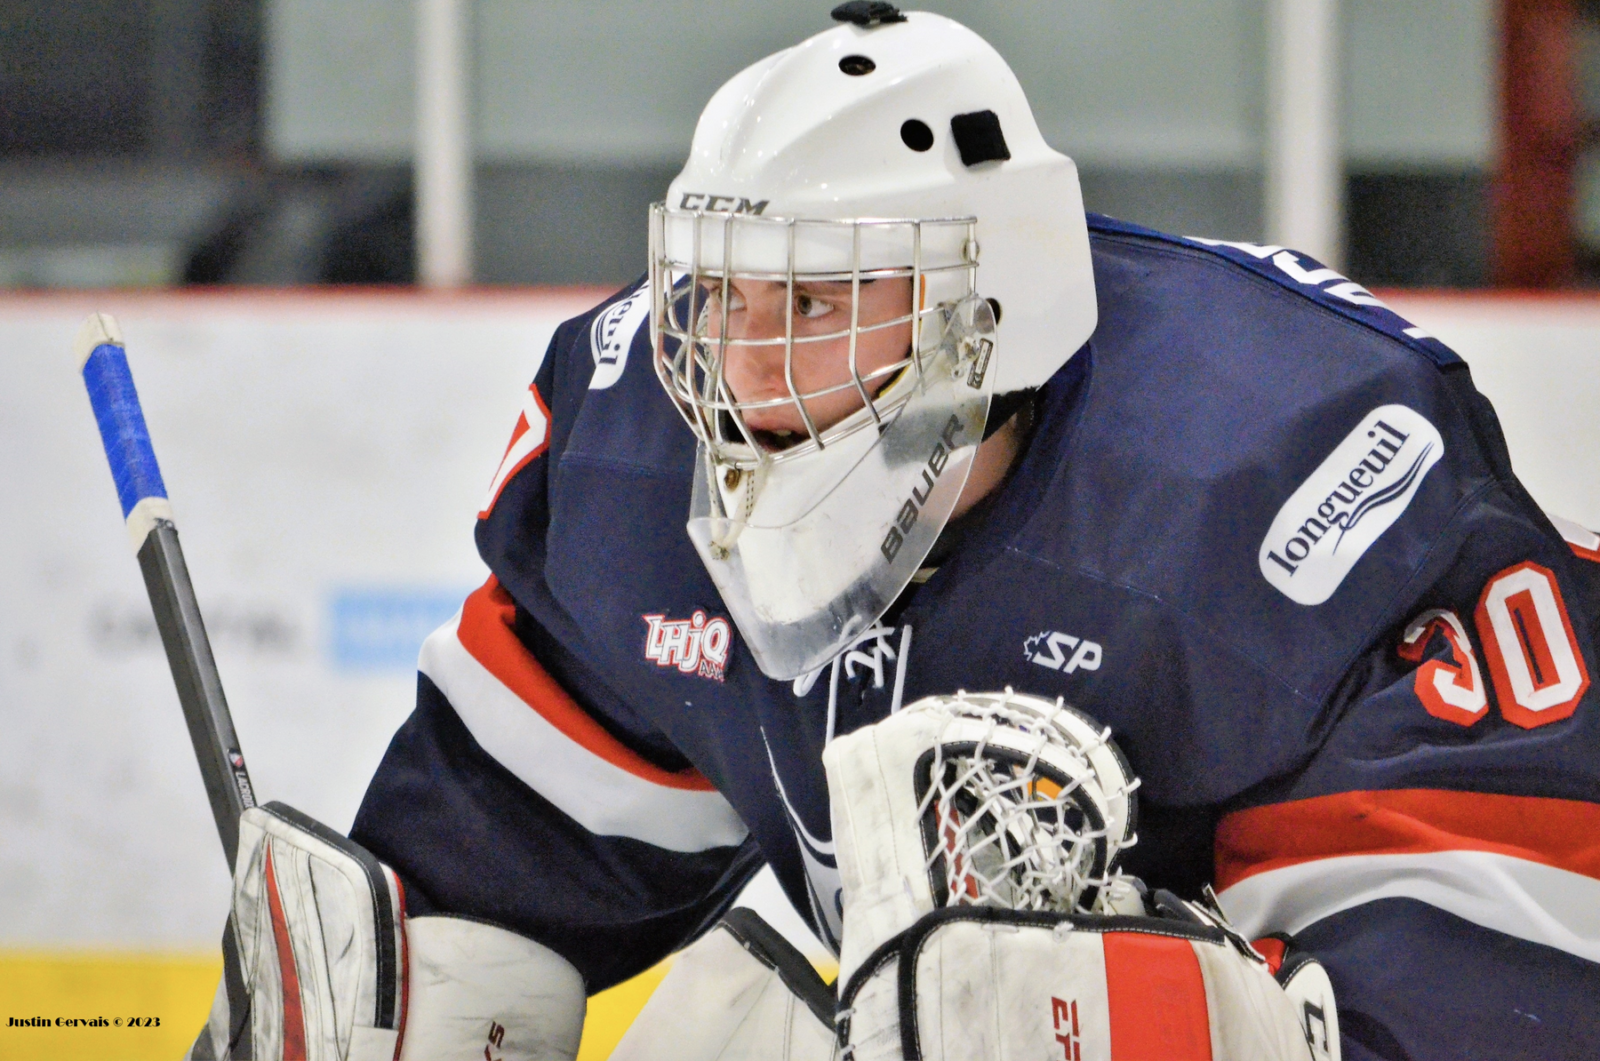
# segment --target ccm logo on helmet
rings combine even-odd
[[[736,214],[761,215],[771,200],[762,200],[753,202],[747,198],[706,193],[685,192],[681,198],[679,208],[687,210],[698,210]]]
[[[913,487],[909,498],[905,500],[887,534],[880,545],[880,551],[887,561],[893,561],[904,542],[904,536],[916,523],[921,506],[925,505],[934,485],[946,467],[950,451],[956,447],[954,437],[961,428],[961,420],[952,414],[945,426],[928,459],[922,473],[922,488]]]

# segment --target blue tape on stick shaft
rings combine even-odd
[[[103,344],[96,347],[85,361],[83,375],[125,519],[139,501],[151,497],[167,498],[167,493],[158,466],[124,349],[119,345]]]

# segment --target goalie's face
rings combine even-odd
[[[912,341],[911,282],[907,276],[862,281],[857,298],[851,281],[795,280],[792,291],[784,282],[732,278],[725,289],[719,280],[706,285],[706,337],[714,343],[726,336],[724,380],[749,429],[763,449],[776,453],[834,426],[875,398],[907,362]]]

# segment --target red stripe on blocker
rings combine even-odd
[[[595,721],[544,668],[514,633],[515,607],[513,599],[493,575],[483,586],[469,595],[463,607],[457,635],[464,649],[501,683],[567,737],[601,759],[640,778],[668,788],[692,791],[714,791],[714,786],[696,770],[669,771],[655,765],[622,744]]]
[[[1348,792],[1239,811],[1222,818],[1216,833],[1216,875],[1219,891],[1258,873],[1310,861],[1349,855],[1409,854],[1442,851],[1473,850],[1502,854],[1600,879],[1600,804],[1561,799],[1422,789]]]
[[[398,959],[400,986],[399,1013],[397,1023],[397,1036],[391,1061],[399,1061],[404,1041],[409,1004],[409,942],[405,925],[406,917],[406,903],[404,886],[397,874],[387,870],[386,875],[393,882],[397,899],[395,919],[398,931],[399,949]]]
[[[305,1028],[296,965],[275,873],[271,842],[266,845],[264,874],[267,887],[270,915],[276,946],[281,981],[283,1028],[282,1061],[306,1061]]]
[[[1102,935],[1106,973],[1112,1061],[1211,1061],[1211,1038],[1203,975],[1191,942],[1183,939],[1139,933],[1110,932]]]

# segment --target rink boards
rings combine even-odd
[[[553,327],[604,295],[602,291],[494,292],[447,297],[392,294],[61,295],[0,299],[0,486],[11,516],[0,579],[0,915],[0,997],[19,999],[6,985],[55,983],[55,1008],[116,995],[116,982],[161,989],[186,1041],[210,997],[211,960],[227,905],[228,879],[91,415],[69,354],[72,334],[91,308],[117,313],[256,789],[345,830],[388,739],[412,706],[416,646],[486,574],[472,547],[472,524]],[[1600,299],[1393,295],[1391,305],[1457,348],[1499,410],[1518,472],[1541,505],[1593,528],[1600,519]],[[755,902],[817,952],[770,885]],[[19,1058],[46,1040],[0,1027],[0,1054]],[[151,1038],[115,1041],[119,1056],[176,1056]],[[71,1056],[84,1037],[50,1041],[51,1056]],[[63,957],[84,950],[114,957]]]

